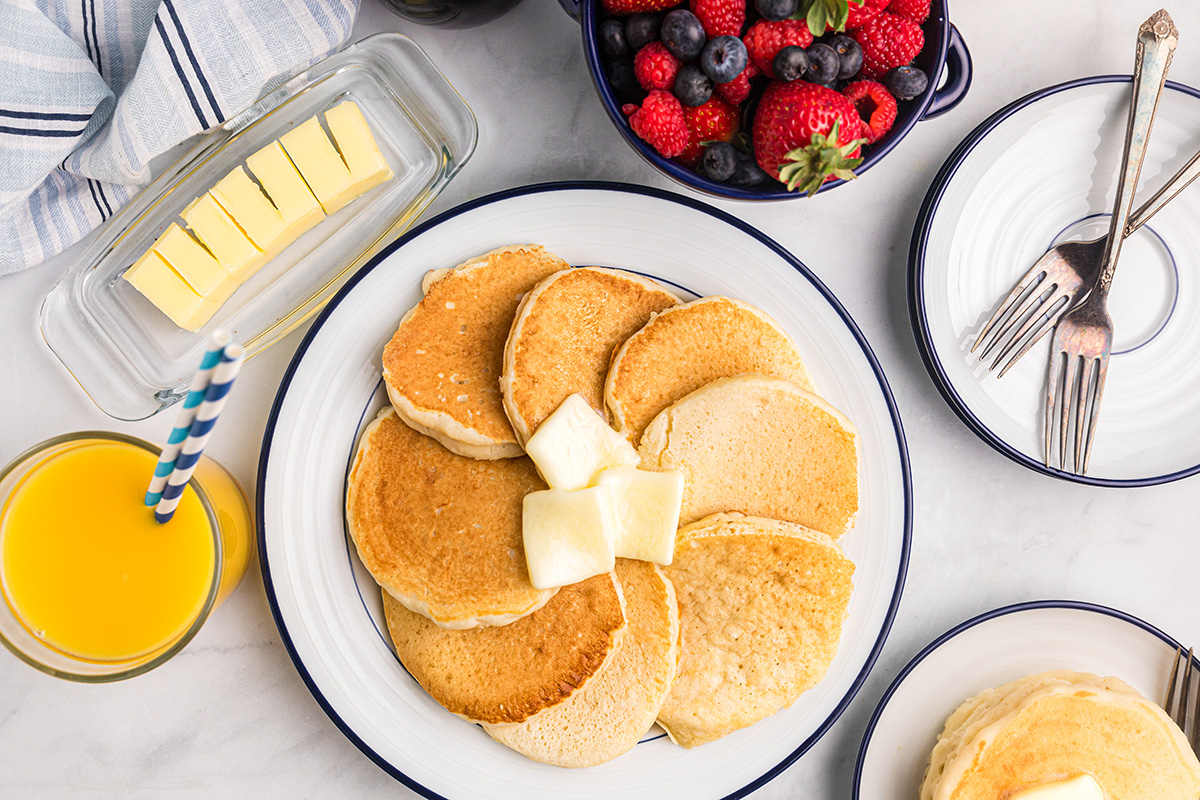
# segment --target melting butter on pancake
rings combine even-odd
[[[680,529],[673,564],[663,568],[675,588],[679,600],[683,649],[676,677],[658,719],[676,743],[689,748],[712,741],[754,723],[786,707],[823,678],[836,653],[852,588],[853,564],[828,535],[783,521],[732,514],[717,514]]]
[[[504,408],[520,442],[527,441],[539,424],[571,394],[580,393],[599,413],[604,414],[604,383],[614,350],[649,321],[654,313],[678,304],[679,298],[652,280],[624,271],[593,266],[561,271],[541,281],[521,302],[505,346],[502,386]]]
[[[523,546],[521,513],[525,494],[546,488],[529,458],[481,461],[457,455],[401,422],[392,408],[385,408],[363,433],[349,479],[346,506],[348,527],[362,562],[379,584],[404,606],[447,628],[505,625],[545,605],[555,590],[536,590],[529,580]]]
[[[523,453],[504,411],[499,384],[505,344],[520,299],[544,278],[567,267],[566,262],[536,244],[499,248],[451,269],[432,272],[422,284],[425,296],[403,319],[383,354],[383,374],[392,405],[407,424],[441,442],[446,448],[461,455],[482,459],[519,457]]]
[[[1181,732],[1161,708],[1115,677],[1102,678],[1091,674],[1056,671],[1026,677],[968,699],[949,719],[933,752],[920,792],[921,800],[991,800],[1005,798],[1038,786],[1052,785],[1080,775],[1090,775],[1099,783],[1109,800],[1194,800],[1200,796],[1200,764]]]
[[[516,723],[530,720],[565,701],[590,684],[610,660],[625,631],[624,598],[612,572],[563,588],[541,609],[508,625],[460,630],[444,629],[399,604],[385,591],[383,595],[386,620],[398,657],[412,676],[436,700],[454,714],[480,723]]]
[[[784,520],[821,531],[837,539],[853,525],[859,502],[857,433],[852,423],[825,400],[785,380],[757,375],[742,375],[717,380],[693,392],[659,414],[649,425],[639,447],[643,468],[657,471],[680,470],[686,479],[680,522],[686,524],[713,513],[732,511]]]
[[[806,390],[817,391],[793,341],[769,315],[748,303],[714,295],[662,311],[623,344],[614,355],[605,383],[604,396],[615,426],[635,445],[652,419],[668,406],[713,380],[751,372],[786,379]]]
[[[658,566],[642,561],[618,558],[615,571],[623,591],[628,625],[607,665],[586,686],[565,701],[524,722],[510,725],[484,725],[485,730],[496,740],[534,760],[565,767],[585,767],[608,761],[630,750],[653,725],[675,676],[679,654],[679,612],[673,586]]]

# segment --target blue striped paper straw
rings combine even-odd
[[[196,409],[204,399],[213,372],[218,363],[225,348],[231,341],[231,336],[225,329],[218,329],[212,336],[210,347],[205,353],[184,399],[175,425],[170,434],[161,454],[144,500],[146,506],[154,507],[159,503],[181,447],[189,432],[196,415]]]
[[[213,373],[203,401],[197,409],[194,421],[175,461],[174,467],[163,490],[161,499],[155,509],[156,522],[165,523],[170,520],[177,507],[184,489],[191,478],[218,418],[226,403],[228,394],[244,360],[245,352],[241,345],[234,343],[226,346],[220,360]]]

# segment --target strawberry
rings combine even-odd
[[[683,113],[690,137],[687,146],[678,158],[681,163],[693,169],[703,156],[704,148],[703,142],[723,141],[727,142],[731,140],[739,128],[739,113],[737,107],[714,97],[699,107],[683,107]]]
[[[654,90],[649,93],[640,107],[629,103],[621,108],[628,117],[633,131],[665,157],[670,158],[680,155],[688,145],[689,133],[681,104],[671,93],[663,90]]]
[[[863,49],[863,62],[860,73],[862,78],[876,80],[895,67],[909,64],[922,48],[924,43],[924,35],[917,23],[907,18],[884,11],[851,33]]]
[[[760,74],[758,68],[749,60],[745,69],[732,81],[716,84],[714,88],[715,93],[729,103],[736,106],[745,101],[750,93],[750,80]]]
[[[862,126],[862,134],[868,143],[874,143],[890,130],[897,116],[897,101],[882,84],[871,81],[858,81],[845,86],[842,92],[852,103],[859,115]]]
[[[818,36],[828,31],[841,31],[856,28],[888,6],[890,0],[801,0],[799,7],[799,15],[805,19],[811,32]]]
[[[931,0],[892,0],[889,10],[892,13],[910,19],[919,24],[924,22],[928,17],[930,13]]]
[[[848,99],[836,91],[801,80],[789,82],[775,81],[768,85],[756,111],[753,128],[753,143],[757,161],[764,171],[785,183],[789,187],[814,195],[824,182],[836,178],[849,179],[854,177],[852,169],[860,163],[859,152],[864,140],[859,138],[861,125],[858,113]]]
[[[634,73],[639,84],[647,91],[658,90],[670,91],[674,83],[677,74],[682,64],[667,48],[662,42],[651,42],[637,52],[634,61]]]
[[[783,47],[793,45],[806,48],[813,42],[813,36],[804,20],[785,19],[780,21],[759,20],[749,30],[743,38],[751,61],[761,72],[771,78],[775,77],[770,64],[775,56]]]
[[[699,19],[706,34],[709,39],[724,35],[740,36],[746,17],[746,0],[689,0],[690,11]]]
[[[682,0],[603,0],[602,4],[605,11],[611,14],[620,15],[631,15],[636,13],[661,11],[678,5]]]

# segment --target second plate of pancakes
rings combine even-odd
[[[753,791],[795,761],[831,726],[858,690],[878,655],[896,610],[907,564],[911,519],[911,487],[902,429],[887,383],[865,340],[840,304],[800,262],[764,235],[734,218],[694,200],[642,187],[595,183],[538,185],[481,198],[435,218],[395,243],[352,279],[315,322],[286,373],[268,424],[260,465],[258,506],[260,557],[271,607],[286,647],[303,679],[330,718],[365,754],[403,783],[426,797],[739,797]],[[752,726],[692,751],[677,747],[655,730],[630,752],[600,766],[573,771],[532,762],[491,740],[483,730],[446,712],[406,672],[391,649],[378,588],[348,543],[343,511],[348,465],[361,431],[388,401],[380,380],[381,355],[401,316],[421,298],[421,280],[428,269],[453,266],[479,254],[517,242],[539,243],[574,266],[595,265],[641,273],[664,283],[684,299],[721,294],[753,304],[770,314],[796,343],[821,394],[856,423],[860,436],[862,505],[856,524],[839,542],[856,566],[852,596],[838,651],[824,680],[788,708]]]

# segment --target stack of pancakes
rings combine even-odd
[[[1025,677],[967,699],[949,718],[933,750],[920,791],[920,800],[993,800],[1081,776],[1091,776],[1110,800],[1195,800],[1200,794],[1200,764],[1179,727],[1160,708],[1117,678],[1063,671],[1053,671]]]
[[[425,277],[423,300],[405,315],[383,354],[383,373],[391,403],[363,433],[346,494],[348,526],[363,563],[383,588],[388,627],[400,660],[422,687],[448,710],[483,727],[494,739],[540,762],[573,767],[602,763],[630,749],[657,720],[685,748],[714,740],[788,706],[823,677],[836,652],[852,586],[853,565],[834,541],[852,527],[858,504],[858,437],[850,421],[819,396],[794,344],[770,316],[745,303],[717,296],[686,303],[652,280],[622,270],[570,266],[538,245],[499,249]],[[530,584],[522,545],[521,508],[525,494],[546,488],[522,446],[564,399],[577,393],[639,449],[643,469],[683,471],[686,491],[674,559],[670,566],[619,558],[614,571],[556,590],[537,590]]]

